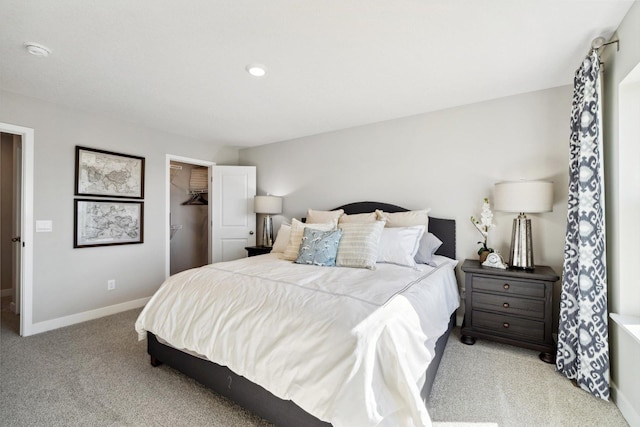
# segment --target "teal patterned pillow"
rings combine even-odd
[[[323,266],[335,266],[336,256],[339,242],[342,236],[342,229],[331,231],[323,231],[306,227],[305,228],[297,258],[295,262],[301,264],[305,264]]]

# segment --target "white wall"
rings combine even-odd
[[[150,296],[163,281],[165,269],[165,212],[166,153],[216,162],[220,164],[237,164],[238,154],[236,149],[222,147],[208,142],[190,139],[115,120],[105,116],[71,109],[7,92],[0,92],[0,121],[35,129],[35,185],[34,216],[36,220],[53,220],[53,233],[34,233],[33,322],[37,323],[85,312]],[[73,249],[74,148],[79,145],[142,156],[146,159],[144,244]],[[107,291],[107,279],[116,279],[117,290]]]
[[[640,193],[638,171],[640,159],[638,123],[640,104],[637,87],[621,84],[640,63],[640,2],[635,2],[618,28],[616,36],[620,41],[620,50],[616,51],[615,44],[604,50],[603,57],[605,64],[603,98],[603,113],[604,127],[607,233],[607,255],[609,310],[620,314],[640,317],[640,283],[636,270],[638,262],[637,250],[640,233],[638,226],[638,215],[640,211]],[[637,365],[640,358],[640,344],[614,322],[609,322],[612,395],[627,420],[631,426],[640,426],[640,370]]]
[[[395,120],[241,150],[240,157],[241,164],[257,166],[259,194],[270,193],[284,197],[283,217],[303,217],[307,208],[329,209],[348,202],[370,200],[388,202],[412,209],[431,207],[433,216],[457,219],[457,255],[459,260],[476,257],[480,235],[469,221],[470,215],[479,215],[483,198],[492,196],[492,185],[500,180],[527,179],[548,179],[554,182],[554,207],[552,213],[530,215],[533,225],[536,264],[551,265],[559,274],[562,268],[567,199],[569,118],[571,106],[571,88],[566,86]],[[496,213],[497,227],[490,235],[488,244],[508,256],[513,214]],[[273,220],[279,224],[282,217]]]

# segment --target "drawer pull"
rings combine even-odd
[[[508,324],[510,323],[505,323],[507,322],[503,323],[503,327],[506,329],[508,329],[510,325]]]
[[[503,285],[503,287],[506,291],[507,290],[510,288],[510,285],[506,283]]]
[[[507,302],[503,303],[503,307],[505,308],[509,308],[509,303],[505,303]]]

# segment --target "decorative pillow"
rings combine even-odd
[[[272,248],[272,253],[283,253],[287,247],[290,238],[291,230],[291,226],[288,224],[281,224],[280,228],[276,236],[276,238]]]
[[[344,213],[339,219],[339,224],[344,223],[371,223],[377,221],[377,215],[374,211],[370,213],[354,214],[349,215]]]
[[[308,209],[307,213],[306,222],[308,224],[327,223],[334,222],[335,225],[337,225],[339,219],[345,211],[342,209],[331,211],[323,211]]]
[[[296,219],[292,220],[289,242],[283,254],[283,258],[290,261],[294,261],[297,259],[299,250],[305,227],[326,231],[335,230],[335,223],[321,224],[306,224]]]
[[[414,259],[418,250],[421,239],[424,233],[425,228],[422,224],[417,226],[407,227],[384,228],[380,239],[377,262],[384,263],[391,263],[411,267],[415,267],[416,263]]]
[[[339,242],[343,234],[343,230],[325,231],[317,230],[307,227],[305,227],[299,251],[298,256],[295,262],[301,264],[307,264],[321,266],[336,266],[336,256]]]
[[[375,265],[378,253],[378,247],[384,225],[384,221],[377,221],[373,223],[344,223],[339,225],[339,228],[343,230],[343,234],[339,244],[336,260],[336,266],[375,269]]]
[[[419,247],[417,252],[415,258],[416,263],[420,263],[425,264],[432,266],[437,266],[433,260],[433,257],[435,253],[442,244],[443,242],[437,237],[433,234],[428,232],[424,234],[420,241]]]
[[[405,227],[419,225],[424,225],[426,230],[428,230],[428,222],[430,209],[419,210],[393,213],[384,212],[380,210],[375,210],[379,220],[386,220],[386,227]]]

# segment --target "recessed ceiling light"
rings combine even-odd
[[[45,46],[42,45],[37,43],[29,42],[25,42],[24,45],[29,53],[35,56],[43,57],[47,57],[51,52],[51,50]]]
[[[264,65],[258,64],[250,64],[245,67],[245,68],[248,73],[252,76],[257,77],[262,77],[266,75],[266,68]]]

